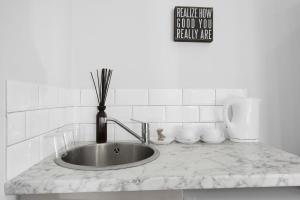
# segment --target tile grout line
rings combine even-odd
[[[150,90],[151,89],[147,88],[147,102],[148,100],[147,104],[149,107],[150,103]]]
[[[26,112],[36,111],[45,110],[51,110],[58,109],[69,108],[84,107],[97,107],[95,106],[56,106],[54,107],[40,107],[27,109],[15,111],[8,111],[7,113],[8,115],[11,114]]]
[[[21,141],[19,141],[15,143],[8,145],[7,144],[7,148],[21,143],[24,142],[31,140],[44,135],[47,134],[52,133],[50,132],[56,131],[69,125],[76,125],[76,123],[68,123],[54,129],[48,130],[45,132],[39,134],[32,137],[27,138]],[[82,124],[90,124],[88,123],[79,123]]]
[[[166,120],[167,116],[167,108],[165,105],[163,108],[163,122],[166,122],[167,118]]]
[[[131,117],[133,120],[134,116],[133,114],[134,110],[134,106],[132,104],[131,109]]]
[[[5,86],[5,96],[6,94],[5,101],[5,121],[6,119],[5,128],[5,139],[4,143],[5,147],[4,151],[5,161],[4,168],[5,172],[4,177],[5,181],[7,181],[7,164],[8,158],[7,154],[8,146],[7,148],[8,140],[8,116],[7,112],[8,108],[7,109],[8,105],[8,98],[7,100],[8,94],[8,82],[6,79]]]
[[[198,121],[201,122],[201,112],[200,114],[201,110],[201,107],[200,106],[196,107],[198,108]]]
[[[80,88],[79,93],[80,96],[79,97],[79,105],[82,105],[82,90]]]
[[[184,103],[183,99],[184,100],[183,96],[184,96],[183,92],[184,94],[184,90],[185,89],[181,88],[181,105],[185,104]]]
[[[39,98],[40,94],[40,85],[37,85],[37,107],[40,107],[40,96]]]
[[[24,112],[25,116],[25,140],[28,136],[27,129],[27,120],[28,122],[27,116],[27,112],[28,111]]]
[[[116,104],[116,95],[117,97],[116,93],[117,95],[116,88],[114,88],[114,98],[113,102],[115,106]]]

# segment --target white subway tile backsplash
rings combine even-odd
[[[80,128],[79,135],[80,133],[79,140],[82,141],[96,141],[96,125],[94,124],[80,124]]]
[[[59,99],[59,105],[60,107],[69,106],[72,104],[72,94],[70,90],[65,88],[60,88],[58,89]]]
[[[33,138],[35,139],[28,140],[11,146],[7,148],[7,179],[10,179],[17,175],[39,161],[39,151],[40,153],[39,144],[39,138]]]
[[[80,122],[78,118],[79,117],[79,113],[78,112],[79,108],[77,107],[67,107],[69,108],[64,108],[64,125],[69,124],[75,123],[79,123]]]
[[[245,89],[216,89],[216,104],[219,105],[224,105],[226,100],[233,97],[247,97],[247,90]]]
[[[148,89],[116,89],[115,92],[115,101],[116,105],[148,105]]]
[[[41,108],[50,107],[54,107],[58,106],[58,88],[52,86],[48,86],[43,85],[39,86],[39,107]]]
[[[215,105],[215,89],[183,89],[183,104],[186,105]]]
[[[110,117],[115,118],[123,122],[130,122],[132,117],[132,107],[130,106],[108,106],[106,110],[107,116]]]
[[[80,106],[81,102],[80,103],[81,99],[81,91],[78,89],[72,89],[70,90],[71,94],[71,106]]]
[[[23,112],[18,112],[16,113],[12,113],[8,114],[7,119],[7,144],[10,145],[21,141],[25,139],[26,137],[26,129],[25,122],[26,124],[25,117],[25,113]]]
[[[80,107],[79,110],[79,119],[80,123],[96,123],[97,108],[95,107]]]
[[[96,137],[96,130],[97,98],[93,89],[72,89],[60,88],[44,85],[39,85],[15,81],[7,81],[7,177],[10,179],[31,166],[54,152],[54,137],[60,148],[64,146],[62,134],[67,131],[70,135],[73,131],[79,141],[95,141]],[[205,128],[214,126],[219,127],[226,131],[225,125],[222,123],[223,119],[223,105],[226,100],[231,97],[247,97],[247,90],[243,89],[125,89],[110,89],[107,98],[107,108],[106,112],[109,116],[117,119],[125,123],[129,127],[141,135],[141,125],[130,120],[132,118],[150,123],[150,135],[156,137],[158,128],[164,129],[163,134],[173,136],[179,133],[185,134],[181,131],[186,127],[194,127],[200,132]],[[108,123],[108,141],[119,141],[138,140],[114,123]],[[18,166],[14,161],[18,159]]]
[[[182,89],[149,89],[149,104],[152,105],[181,105],[182,103]]]
[[[38,105],[38,86],[34,84],[24,82],[16,81],[7,81],[7,111],[9,112],[18,111],[22,111],[28,109],[33,109],[37,107]]]
[[[166,122],[198,122],[199,120],[199,110],[197,106],[166,106]]]
[[[223,112],[223,106],[200,106],[200,122],[214,122],[223,121],[223,115],[222,110]]]
[[[56,108],[54,109],[50,109],[49,112],[49,129],[51,130],[61,127],[65,124],[65,115],[64,108]]]
[[[67,111],[67,116],[70,114],[72,114],[72,123],[80,123],[80,107],[74,107],[72,108],[68,108],[66,109],[70,111]]]
[[[53,132],[50,132],[46,134],[44,134],[39,137],[40,139],[40,158],[41,160],[47,157],[55,152],[54,145],[54,140],[53,136],[50,136],[56,131],[51,131]]]
[[[39,135],[48,131],[49,131],[49,110],[36,110],[34,111],[30,111],[26,112],[26,137],[29,138]]]
[[[165,110],[164,106],[134,106],[133,109],[133,119],[139,120],[147,122],[161,122],[165,121]]]
[[[7,149],[7,174],[7,178],[8,180],[14,177],[23,171],[30,167],[30,160],[28,140],[9,147]]]
[[[29,144],[29,154],[30,162],[29,160],[30,166],[31,166],[39,162],[40,160],[40,138],[38,137],[31,139],[28,144]]]
[[[224,121],[223,112],[224,106],[216,106],[215,109],[216,119],[215,117],[216,121],[217,122],[223,122]]]
[[[82,90],[81,91],[81,105],[84,106],[96,106],[98,105],[97,98],[96,93],[95,95],[95,90],[91,89],[84,89]]]
[[[195,106],[185,106],[181,108],[182,112],[182,122],[198,122],[199,120],[199,108]]]

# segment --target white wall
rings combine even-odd
[[[265,115],[265,119],[268,118],[268,125],[275,128],[268,130],[269,138],[271,138],[275,135],[280,135],[279,141],[284,149],[295,153],[300,154],[300,144],[299,146],[300,136],[299,132],[300,110],[299,105],[300,99],[300,95],[299,91],[300,87],[300,81],[299,77],[300,73],[300,59],[299,55],[300,49],[300,41],[299,37],[300,33],[300,23],[298,20],[300,17],[300,2],[290,0],[285,2],[279,1],[274,1],[272,4],[272,8],[270,10],[271,4],[264,3],[260,8],[261,12],[264,12],[261,17],[263,20],[259,23],[261,38],[264,42],[259,47],[261,54],[260,58],[264,68],[262,69],[263,77],[262,85],[264,86],[263,96],[269,100],[267,105],[269,109]]]
[[[300,2],[296,0],[288,0],[283,2],[279,0],[212,0],[169,0],[165,1],[155,0],[130,0],[124,1],[72,0],[72,63],[71,86],[76,87],[91,87],[88,72],[102,65],[112,66],[115,70],[112,80],[112,86],[120,88],[212,88],[248,88],[250,96],[255,96],[263,99],[262,110],[262,140],[268,143],[296,153],[300,154],[298,129],[299,113],[298,103],[300,97],[297,93],[299,85],[299,61],[300,43],[299,35],[300,23],[296,21],[300,16]],[[173,42],[173,21],[172,17],[173,9],[176,5],[210,6],[214,7],[214,41],[210,43],[185,43]]]
[[[28,80],[32,82],[36,82],[67,86],[69,82],[67,73],[69,62],[69,48],[70,10],[70,6],[68,0],[1,0],[0,3],[0,91],[0,181],[0,199],[4,199],[3,188],[3,184],[5,180],[5,149],[6,145],[5,130],[5,80]]]
[[[247,88],[252,86],[252,77],[257,74],[256,68],[259,54],[258,49],[260,35],[252,27],[257,23],[256,19],[260,18],[257,8],[260,1],[217,0],[213,1],[197,0],[169,0],[165,1],[155,0],[100,1],[94,0],[85,1],[75,0],[72,5],[72,85],[84,87],[89,84],[89,76],[84,74],[102,64],[113,66],[115,70],[113,84],[119,87],[161,88],[176,87],[208,88],[215,87],[229,87]],[[215,34],[213,43],[182,43],[173,41],[173,8],[177,5],[214,6],[214,20]]]

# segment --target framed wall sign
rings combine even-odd
[[[176,6],[174,9],[174,41],[183,42],[213,42],[213,8],[209,7],[186,7]]]

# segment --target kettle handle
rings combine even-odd
[[[226,101],[224,106],[223,113],[224,121],[226,126],[228,127],[232,127],[232,123],[229,119],[228,111],[229,111],[230,106],[231,106],[236,102],[232,99],[227,101]]]

